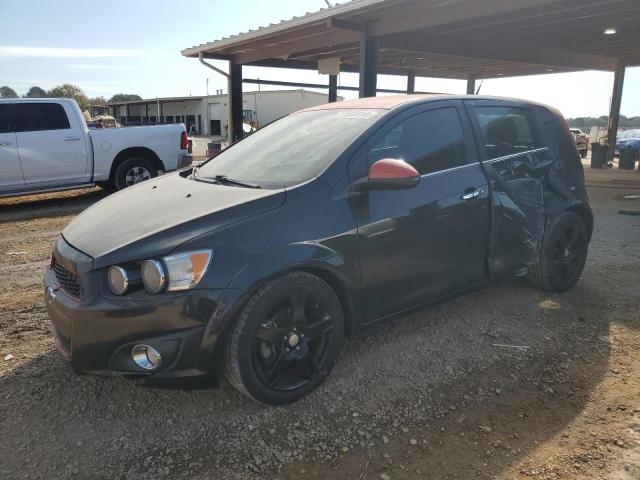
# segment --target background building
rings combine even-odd
[[[91,116],[106,113],[112,115],[123,126],[175,123],[184,123],[189,131],[198,134],[213,136],[226,136],[228,125],[228,95],[176,97],[139,100],[130,102],[110,103],[103,107],[93,106]],[[243,116],[245,121],[256,127],[263,126],[294,111],[328,102],[328,95],[308,90],[299,89],[295,90],[282,90],[246,92],[243,95]]]

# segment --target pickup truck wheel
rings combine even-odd
[[[230,383],[249,398],[271,405],[281,405],[296,401],[315,389],[329,373],[342,346],[344,337],[343,314],[340,302],[332,288],[318,277],[302,272],[291,272],[269,282],[251,296],[237,318],[225,346],[225,374]]]
[[[116,169],[114,176],[114,183],[117,190],[121,190],[122,189],[152,178],[158,176],[158,171],[153,162],[146,158],[140,157],[133,157],[127,159],[120,163]]]
[[[588,154],[588,148],[586,148],[582,150],[581,149],[580,154],[582,158],[586,158]]]
[[[539,259],[537,263],[529,267],[528,278],[531,284],[541,290],[560,293],[568,290],[576,284],[583,270],[586,261],[588,246],[588,233],[584,222],[580,216],[572,212],[564,212],[557,217],[546,230],[543,240]]]

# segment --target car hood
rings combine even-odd
[[[64,239],[75,248],[92,257],[96,268],[115,262],[124,262],[169,253],[180,244],[200,235],[279,207],[284,201],[285,195],[284,190],[272,190],[254,189],[200,182],[186,177],[183,173],[175,173],[148,181],[114,194],[97,203],[75,218],[62,232]]]

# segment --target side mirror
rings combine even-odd
[[[354,186],[359,191],[385,189],[406,189],[414,187],[420,183],[420,174],[413,166],[401,160],[389,158],[385,158],[374,163],[369,169],[368,178],[356,183]]]

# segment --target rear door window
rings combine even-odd
[[[4,133],[8,133],[12,131],[10,125],[10,113],[11,105],[7,104],[0,104],[0,134]]]
[[[515,107],[482,106],[472,108],[480,130],[480,149],[485,151],[485,159],[489,160],[515,154],[526,152],[541,147],[541,143],[537,137],[534,126],[535,124],[531,114],[528,109]]]
[[[369,152],[369,165],[383,158],[401,159],[410,164],[422,175],[461,166],[466,164],[465,143],[461,122],[456,107],[446,107],[423,112],[410,117],[388,131],[375,145]]]
[[[62,105],[54,103],[23,103],[15,105],[15,115],[16,131],[21,132],[70,129],[69,121]]]

